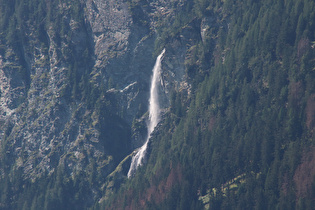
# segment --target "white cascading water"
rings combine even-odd
[[[163,50],[159,56],[157,57],[155,65],[153,69],[153,74],[151,82],[150,93],[149,106],[149,110],[148,131],[148,136],[146,141],[144,145],[138,149],[137,153],[132,157],[131,165],[128,174],[127,173],[128,178],[132,176],[138,167],[141,166],[146,153],[147,147],[151,134],[156,126],[159,122],[160,118],[160,110],[158,98],[158,86],[160,81],[161,61],[165,52],[165,48]]]

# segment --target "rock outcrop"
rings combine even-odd
[[[121,160],[142,144],[146,137],[145,126],[150,80],[156,52],[161,48],[166,47],[166,54],[162,64],[161,97],[161,106],[166,112],[170,105],[170,95],[173,90],[181,90],[189,94],[190,86],[188,82],[185,67],[185,60],[190,51],[189,36],[193,35],[188,30],[177,39],[172,39],[169,46],[161,46],[155,47],[158,27],[166,19],[172,19],[175,11],[171,3],[160,0],[145,2],[117,0],[89,0],[80,2],[80,12],[84,13],[82,21],[72,15],[72,1],[55,5],[62,24],[62,31],[57,31],[57,25],[47,20],[46,26],[42,28],[38,36],[32,21],[25,21],[26,28],[23,32],[24,39],[20,47],[14,48],[8,43],[6,49],[0,49],[0,133],[1,149],[8,155],[7,162],[12,171],[23,170],[23,179],[35,181],[42,176],[48,176],[56,171],[61,166],[70,178],[82,173],[88,176],[90,169],[95,168],[104,178],[114,170]],[[86,86],[96,91],[91,91],[97,99],[99,106],[88,104],[88,96],[84,92]],[[1,46],[7,44],[1,40]]]

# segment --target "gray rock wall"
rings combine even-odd
[[[41,176],[51,174],[59,167],[63,167],[70,177],[83,172],[88,174],[94,161],[97,172],[105,177],[112,172],[123,157],[129,155],[133,150],[141,145],[146,137],[146,113],[148,106],[149,90],[152,71],[156,57],[155,46],[158,27],[165,18],[171,18],[175,15],[171,2],[163,1],[146,2],[146,5],[131,5],[128,1],[118,0],[90,0],[82,1],[84,16],[84,23],[78,21],[70,15],[71,5],[64,3],[57,6],[66,29],[64,37],[60,38],[53,23],[47,25],[41,40],[36,36],[35,29],[30,21],[24,31],[25,39],[19,52],[9,46],[0,57],[0,141],[5,142],[2,146],[2,150],[6,150],[12,170],[22,169],[24,178],[34,180]],[[185,70],[185,60],[188,55],[190,46],[189,37],[192,33],[188,31],[177,39],[171,40],[169,46],[158,46],[157,48],[167,48],[162,65],[162,76],[160,93],[161,106],[166,113],[170,105],[170,95],[172,90],[183,91],[189,94],[190,89]],[[101,96],[101,86],[106,87],[104,98],[99,98],[100,104],[105,104],[111,100],[111,105],[104,105],[105,109],[88,108],[87,102],[78,98],[71,98],[72,85],[71,84],[71,61],[75,61],[81,65],[76,67],[76,77],[81,78],[85,75],[97,92],[97,97]],[[79,60],[89,49],[88,61]],[[107,122],[106,116],[110,116],[115,122]],[[120,139],[118,131],[126,131]],[[124,145],[119,155],[119,145]],[[113,127],[116,133],[110,131]]]

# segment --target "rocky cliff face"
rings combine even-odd
[[[114,170],[118,163],[134,149],[140,146],[145,137],[145,123],[149,92],[150,79],[157,51],[167,47],[162,69],[161,107],[166,111],[170,105],[170,93],[175,90],[189,94],[190,89],[185,68],[185,60],[191,52],[190,36],[201,36],[190,31],[192,25],[188,25],[180,37],[172,39],[169,46],[155,46],[159,25],[174,16],[175,8],[181,6],[180,2],[171,3],[160,0],[149,2],[144,1],[102,0],[80,1],[78,8],[81,19],[72,14],[73,2],[45,5],[45,11],[55,9],[61,25],[61,32],[53,19],[47,22],[38,35],[32,21],[25,21],[24,39],[16,49],[1,39],[1,47],[0,64],[0,137],[2,151],[7,154],[6,165],[13,171],[22,169],[24,180],[36,180],[40,177],[54,173],[58,167],[63,167],[70,177],[83,172],[87,177],[92,167],[104,178]],[[99,106],[89,105],[89,93],[96,97]],[[87,95],[84,91],[88,88],[92,89]]]

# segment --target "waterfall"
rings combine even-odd
[[[132,158],[131,165],[128,174],[128,178],[132,176],[136,170],[138,166],[142,165],[142,162],[146,154],[147,147],[151,134],[158,123],[160,119],[160,110],[158,96],[158,90],[160,79],[161,61],[165,52],[165,48],[163,50],[159,56],[157,57],[156,62],[153,69],[153,75],[151,81],[150,93],[149,104],[149,117],[148,124],[147,129],[148,127],[148,133],[147,138],[145,144],[141,147],[140,147],[136,153]]]

